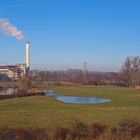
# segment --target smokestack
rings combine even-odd
[[[29,71],[30,67],[30,43],[28,42],[26,42],[26,70]]]

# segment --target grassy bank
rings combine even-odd
[[[13,128],[26,127],[30,127],[37,128],[35,127],[44,128],[54,128],[59,125],[61,126],[63,123],[63,126],[69,127],[71,120],[76,119],[82,120],[88,124],[95,122],[107,125],[114,126],[124,119],[140,121],[140,91],[136,90],[122,88],[112,87],[56,87],[55,90],[59,93],[65,95],[85,96],[89,96],[107,98],[112,100],[112,102],[98,105],[85,105],[69,104],[65,104],[54,99],[50,97],[41,96],[33,97],[28,97],[9,99],[0,101],[0,128],[5,127]]]

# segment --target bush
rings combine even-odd
[[[88,125],[87,125],[83,122],[78,120],[74,120],[72,123],[72,127],[71,134],[72,139],[84,137],[87,137],[89,134]]]
[[[121,122],[120,122],[118,126],[118,127],[112,129],[111,131],[114,135],[115,134],[127,133],[127,135],[129,135],[133,137],[136,136],[140,136],[140,123],[139,123],[135,121],[129,120],[125,120]]]
[[[2,132],[0,136],[0,139],[5,140],[15,140],[16,136],[16,133],[12,130],[6,130]]]
[[[16,129],[15,132],[16,130],[17,139],[20,140],[35,140],[39,138],[41,136],[42,137],[44,133],[44,131],[45,130],[41,129],[36,128],[38,129],[29,128],[25,128],[27,129]]]
[[[25,91],[29,91],[27,90],[32,87],[32,84],[30,80],[24,78],[20,78],[22,79],[19,79],[18,84],[19,82],[19,88]]]
[[[96,123],[92,124],[90,127],[90,131],[89,129],[90,133],[90,135],[92,138],[96,138],[99,137],[103,132],[104,134],[104,132],[107,127],[104,125]]]
[[[53,134],[54,133],[53,139],[58,140],[65,140],[67,137],[69,133],[69,129],[67,128],[62,127],[58,127],[54,130]]]

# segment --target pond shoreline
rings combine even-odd
[[[8,95],[0,95],[0,100],[3,100],[13,98],[27,97],[30,96],[45,96],[45,93],[43,92],[35,92],[33,93],[23,92],[21,93]]]

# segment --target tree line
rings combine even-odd
[[[140,58],[139,56],[135,56],[133,57],[127,57],[123,62],[121,70],[118,72],[99,72],[85,71],[81,69],[69,69],[65,71],[41,71],[33,70],[31,73],[30,79],[34,82],[36,82],[39,84],[46,83],[49,85],[62,85],[62,83],[72,83],[86,85],[99,85],[97,86],[106,85],[114,85],[119,86],[132,87],[139,86],[140,84]]]
[[[127,57],[123,62],[121,70],[118,72],[98,72],[90,71],[83,69],[68,69],[64,71],[48,71],[34,70],[30,71],[29,78],[31,82],[36,84],[39,85],[46,83],[45,84],[53,86],[58,85],[68,84],[72,84],[91,85],[99,85],[97,86],[106,85],[113,85],[120,86],[131,87],[140,86],[140,57],[138,56],[135,56],[131,57]],[[8,81],[11,80],[7,77],[1,74],[0,75],[0,81]]]

